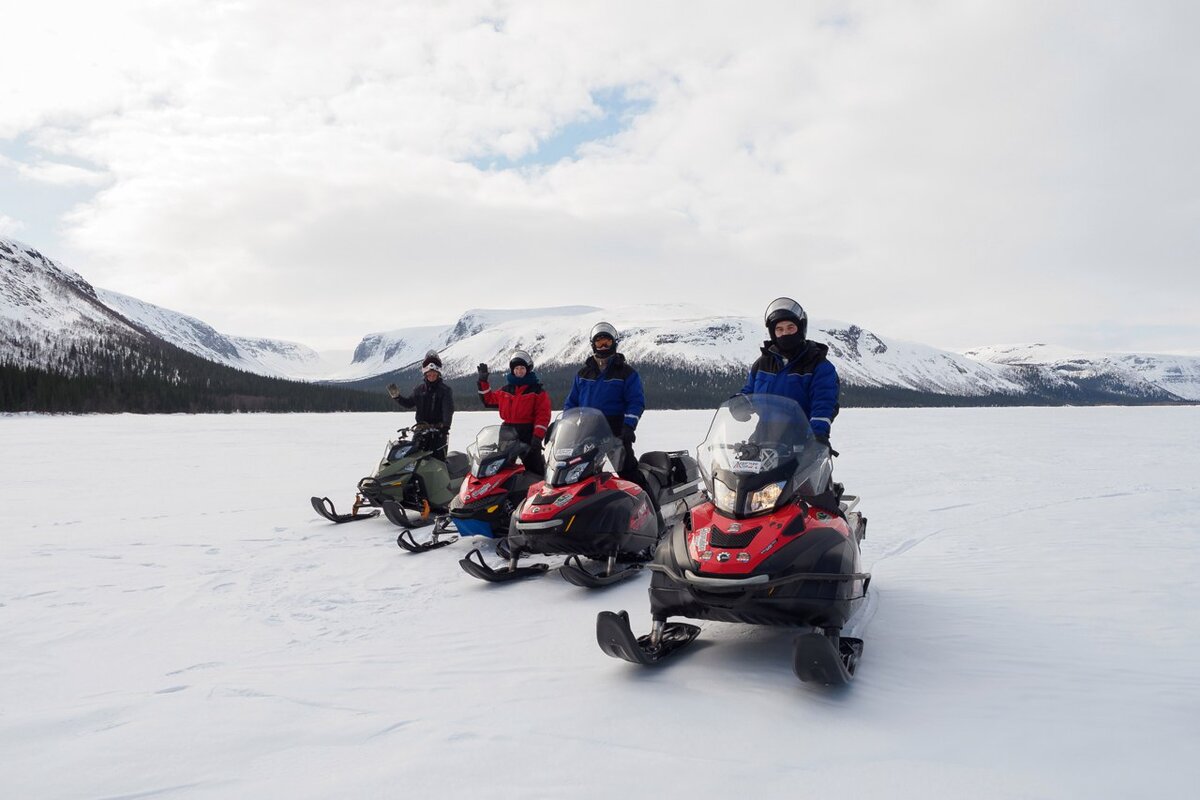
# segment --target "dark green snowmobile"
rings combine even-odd
[[[328,497],[312,497],[311,502],[315,511],[332,522],[341,523],[372,518],[379,515],[381,507],[393,523],[406,527],[421,527],[445,516],[451,501],[456,495],[469,469],[468,459],[464,453],[450,451],[444,460],[437,457],[428,440],[438,432],[432,426],[418,424],[397,430],[398,438],[390,441],[375,474],[361,479],[350,514],[338,514]]]

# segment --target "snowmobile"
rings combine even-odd
[[[658,663],[692,642],[701,630],[697,625],[667,621],[672,616],[740,623],[802,627],[793,649],[793,670],[801,680],[840,685],[852,679],[864,645],[847,626],[864,606],[871,577],[861,568],[860,543],[865,537],[867,519],[855,510],[859,499],[842,493],[842,487],[832,482],[831,449],[813,436],[803,409],[788,397],[762,394],[733,397],[717,410],[707,436],[696,452],[709,500],[691,511],[688,526],[678,526],[658,549],[653,564],[649,594],[653,627],[651,633],[635,638],[626,611],[599,613],[596,640],[605,654],[643,665]]]
[[[339,514],[328,497],[311,497],[312,507],[322,516],[336,524],[378,517],[380,507],[392,523],[409,528],[423,526],[434,522],[438,511],[445,512],[468,471],[467,456],[458,452],[449,452],[445,461],[436,458],[427,439],[435,430],[423,423],[397,430],[398,438],[389,441],[375,474],[361,479],[356,486],[358,490],[350,514]],[[409,510],[416,514],[415,518],[409,516]],[[372,506],[369,512],[360,511]]]
[[[700,502],[698,465],[686,452],[648,452],[639,459],[638,468],[648,490],[615,475],[623,455],[623,443],[613,434],[605,416],[594,408],[575,408],[562,413],[547,435],[547,471],[545,480],[532,486],[526,499],[513,511],[507,536],[508,564],[496,570],[487,564],[478,548],[459,562],[466,572],[485,581],[498,582],[540,575],[550,570],[549,563],[517,564],[524,554],[567,554],[567,560],[558,568],[562,577],[575,584],[590,588],[609,585],[632,577],[643,567],[666,532],[680,525],[689,510]],[[604,564],[600,570],[589,569],[583,562],[584,557]]]
[[[461,536],[481,536],[501,540],[507,535],[512,511],[525,497],[531,485],[541,479],[540,475],[527,472],[519,459],[529,446],[520,442],[514,429],[504,425],[493,425],[481,429],[467,451],[469,473],[449,507],[448,514],[436,520],[432,538],[424,542],[416,542],[409,530],[402,531],[396,541],[400,547],[411,552],[423,552],[451,544]],[[451,521],[456,533],[443,536]],[[504,553],[503,545],[498,542],[498,546]]]

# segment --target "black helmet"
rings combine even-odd
[[[616,352],[618,340],[618,335],[614,326],[607,322],[600,322],[593,326],[589,335],[589,341],[592,347],[593,353],[602,357],[607,357]],[[595,345],[595,340],[602,336],[606,336],[612,339],[613,343],[612,348],[606,348],[604,352],[598,351]]]
[[[519,365],[525,366],[527,370],[533,370],[533,360],[529,353],[520,349],[516,349],[510,354],[508,366],[511,369]]]
[[[801,340],[805,339],[807,334],[807,317],[806,313],[800,304],[790,298],[780,297],[770,303],[767,308],[764,317],[764,322],[771,340],[775,341],[775,325],[781,321],[790,321],[798,326],[798,335]]]

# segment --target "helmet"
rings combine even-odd
[[[510,355],[508,364],[510,369],[518,365],[524,365],[528,371],[533,369],[533,361],[528,352],[520,349],[514,349]]]
[[[592,352],[605,358],[615,352],[617,348],[618,336],[616,329],[610,323],[602,321],[593,326],[589,335],[589,341],[592,346]],[[613,344],[611,348],[605,348],[604,351],[596,350],[595,341],[600,336],[607,336],[613,340]]]
[[[433,350],[429,350],[426,354],[422,362],[421,370],[423,373],[429,371],[435,371],[440,374],[442,370],[442,362],[437,352]]]
[[[807,316],[800,304],[790,298],[780,297],[769,304],[764,315],[764,322],[771,339],[775,340],[775,325],[781,321],[791,321],[797,325],[799,338],[804,339],[807,333]]]

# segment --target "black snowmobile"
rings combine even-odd
[[[361,479],[350,514],[339,514],[328,497],[311,497],[312,506],[321,516],[335,523],[351,522],[378,516],[380,508],[393,523],[408,528],[428,525],[445,512],[467,473],[468,467],[466,455],[458,452],[448,452],[445,462],[436,456],[427,438],[435,432],[430,426],[418,424],[397,430],[398,438],[390,441],[375,474]],[[361,512],[365,507],[373,510]]]
[[[621,441],[614,436],[604,414],[593,408],[578,408],[565,411],[551,428],[546,441],[547,473],[545,481],[532,486],[528,496],[512,514],[507,541],[509,564],[498,569],[488,566],[477,548],[459,562],[466,572],[483,580],[499,582],[545,574],[551,565],[542,563],[519,566],[518,560],[523,554],[568,555],[558,570],[567,581],[590,588],[609,585],[633,576],[647,563],[665,532],[680,525],[689,509],[700,502],[699,481],[696,462],[686,453],[649,452],[640,457],[638,467],[649,491],[614,474],[624,451]],[[600,563],[599,569],[589,569],[582,560],[586,558]]]
[[[656,552],[649,592],[653,626],[651,634],[635,637],[627,613],[600,612],[597,622],[597,641],[606,654],[643,665],[654,664],[678,652],[700,633],[697,625],[667,621],[671,616],[765,625],[800,626],[804,632],[795,639],[793,669],[801,680],[832,684],[847,683],[854,674],[864,643],[846,627],[864,605],[871,576],[862,571],[859,546],[865,536],[866,518],[854,510],[859,500],[842,494],[840,485],[832,483],[831,450],[813,436],[805,414],[795,401],[775,394],[733,397],[717,410],[705,441],[697,448],[700,468],[710,500],[692,511],[688,526],[678,526]]]
[[[505,552],[503,541],[507,535],[512,511],[526,496],[531,485],[542,479],[540,475],[527,472],[519,459],[529,446],[520,442],[515,429],[506,425],[494,425],[482,428],[467,450],[469,473],[449,507],[448,516],[439,517],[435,524],[432,539],[417,543],[409,530],[402,531],[396,540],[400,547],[411,552],[423,552],[451,544],[461,536],[479,536],[496,539],[498,551]],[[452,523],[456,532],[446,535],[448,523]]]

